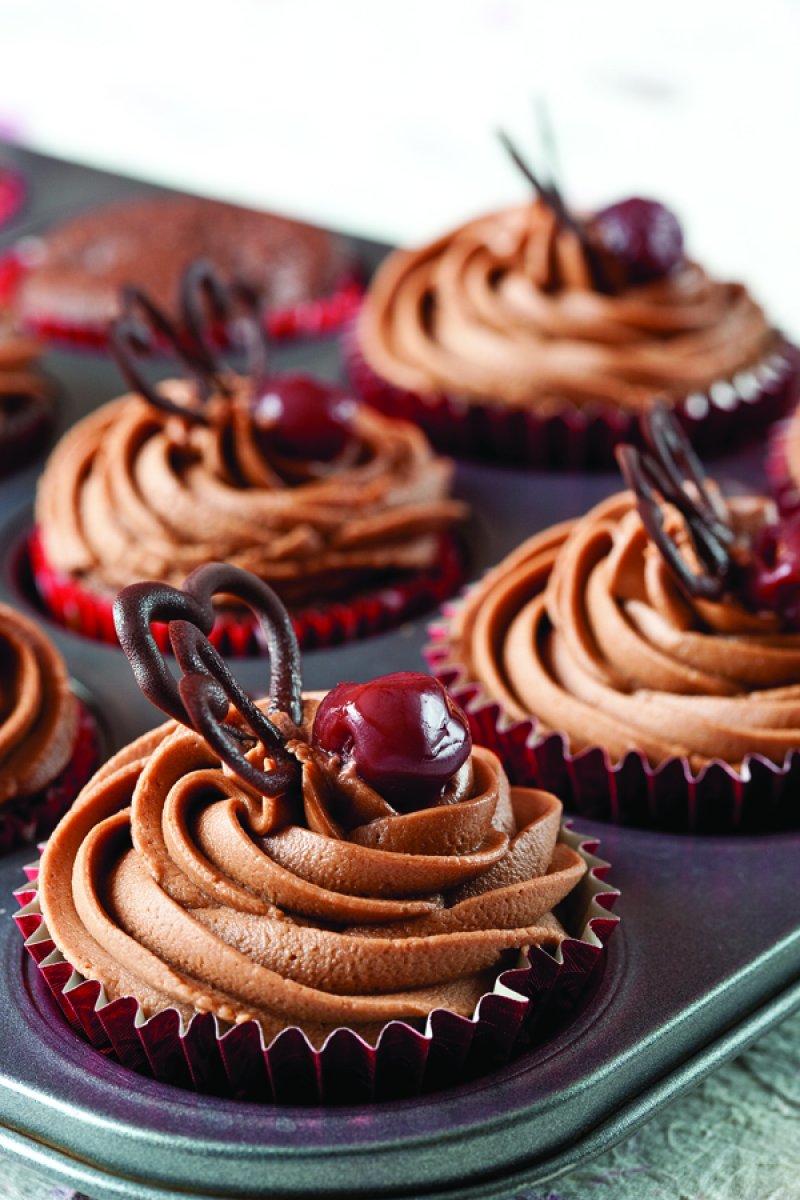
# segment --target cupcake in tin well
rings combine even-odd
[[[613,445],[637,437],[637,419],[658,397],[673,406],[696,446],[712,451],[774,419],[797,393],[798,353],[773,327],[743,284],[718,281],[685,254],[682,231],[675,216],[661,204],[633,197],[580,220],[569,212],[555,186],[542,184],[511,150],[537,190],[534,202],[479,217],[418,250],[392,252],[375,274],[356,325],[346,336],[345,352],[354,384],[363,396],[383,411],[418,421],[439,448],[454,453],[544,467],[604,467],[613,463]]]
[[[24,324],[38,334],[84,345],[105,346],[111,322],[120,315],[119,289],[132,278],[138,279],[162,308],[173,305],[182,272],[198,257],[212,258],[225,273],[239,277],[257,294],[268,312],[271,336],[323,333],[338,326],[354,309],[360,293],[340,240],[330,233],[286,218],[192,196],[143,196],[74,215],[40,237],[26,240],[7,262],[6,282]]]
[[[704,475],[673,418],[657,407],[645,423],[649,451],[620,447],[620,460],[632,490],[612,496],[582,517],[535,535],[490,572],[437,625],[428,658],[467,709],[475,738],[500,753],[514,782],[553,788],[578,812],[624,823],[710,832],[798,827],[800,812],[796,797],[800,758],[800,573],[772,502],[764,496],[724,497]]]
[[[98,736],[94,719],[84,704],[72,693],[66,666],[58,651],[32,621],[7,605],[0,605],[0,853],[5,853],[48,834],[98,765]]]
[[[39,346],[33,339],[20,333],[10,312],[0,309],[0,480],[29,463],[45,446],[52,430],[55,406],[52,385],[38,367]]]
[[[453,464],[433,454],[423,433],[415,425],[382,416],[333,387],[303,375],[270,376],[258,320],[248,302],[235,327],[250,340],[250,366],[244,375],[224,368],[208,344],[205,321],[233,317],[238,303],[212,270],[200,262],[184,275],[181,327],[174,326],[142,292],[129,292],[130,313],[115,326],[112,345],[134,391],[81,420],[55,448],[39,484],[31,559],[37,589],[50,613],[88,636],[115,641],[110,607],[116,590],[138,579],[155,577],[174,584],[201,563],[224,558],[269,582],[292,608],[303,644],[326,644],[374,632],[432,606],[455,590],[462,578],[463,554],[452,530],[467,513],[463,503],[450,498]],[[140,318],[147,317],[162,338],[170,338],[189,376],[152,386],[140,373],[132,352],[146,341]],[[260,653],[256,624],[240,610],[226,606],[215,637],[233,653]]]
[[[95,776],[49,842],[18,922],[67,1016],[100,1048],[160,1079],[236,1096],[309,1102],[341,1100],[354,1076],[369,1096],[389,1096],[450,1082],[486,1063],[498,1063],[536,1034],[533,1021],[546,1000],[551,1013],[573,1004],[600,964],[611,926],[597,860],[560,823],[561,803],[549,793],[511,787],[495,754],[472,746],[466,718],[432,677],[404,672],[364,684],[343,683],[324,695],[302,695],[297,645],[288,616],[267,585],[228,565],[211,564],[197,570],[180,591],[155,583],[123,590],[114,608],[121,640],[144,692],[175,719],[122,750]],[[271,652],[271,697],[255,703],[243,692],[205,637],[213,622],[212,594],[235,593],[259,614]],[[184,676],[176,684],[152,638],[150,622],[167,619],[173,650]]]

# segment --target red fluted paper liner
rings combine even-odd
[[[459,659],[450,631],[463,599],[443,607],[444,619],[429,626],[430,643],[423,650],[430,669],[466,712],[474,740],[497,753],[512,783],[552,791],[563,801],[566,809],[590,819],[664,831],[708,834],[755,833],[800,828],[800,750],[788,753],[783,763],[776,764],[757,754],[748,755],[738,769],[717,759],[695,772],[685,757],[671,757],[653,768],[642,753],[632,749],[622,760],[614,761],[602,746],[571,751],[566,733],[541,731],[534,715],[525,720],[512,719],[470,674]]]
[[[433,565],[425,571],[398,574],[394,579],[318,609],[306,609],[293,612],[292,619],[301,649],[323,648],[367,637],[388,630],[422,613],[429,612],[458,591],[466,576],[466,551],[456,536],[445,534],[440,536]],[[27,562],[21,568],[29,567],[33,586],[46,611],[61,625],[93,640],[117,645],[117,638],[113,622],[112,597],[91,592],[70,576],[58,572],[49,563],[38,531],[34,531],[28,542]],[[261,629],[249,610],[236,611],[220,611],[210,640],[222,654],[243,657],[256,657],[266,652]],[[170,649],[166,625],[153,625],[154,636],[162,650]]]
[[[300,302],[288,308],[271,310],[268,314],[266,328],[270,337],[279,340],[320,337],[335,333],[350,320],[358,309],[363,295],[363,289],[356,272],[351,270],[344,275],[332,292],[324,296]],[[33,314],[25,313],[23,320],[25,330],[44,340],[84,349],[106,349],[108,338],[108,325],[66,321],[63,317],[41,313]],[[26,273],[35,262],[35,244],[23,243],[20,247],[5,254],[0,260],[0,304],[11,304]]]
[[[343,1027],[330,1034],[320,1049],[315,1049],[299,1028],[287,1028],[266,1045],[260,1026],[253,1020],[227,1029],[211,1014],[197,1014],[184,1027],[177,1011],[170,1008],[147,1018],[131,997],[109,1001],[100,982],[86,979],[65,961],[50,937],[40,909],[37,889],[38,863],[25,869],[30,884],[14,893],[21,907],[14,917],[32,959],[70,1025],[98,1050],[140,1073],[166,1083],[234,1099],[291,1104],[340,1104],[408,1097],[450,1085],[499,1066],[557,1030],[598,981],[607,957],[606,947],[618,920],[609,913],[619,892],[603,883],[609,865],[594,855],[597,844],[564,827],[560,837],[581,854],[589,867],[582,881],[557,910],[568,929],[578,930],[553,953],[537,947],[520,956],[520,965],[499,975],[492,992],[482,997],[470,1019],[444,1009],[432,1011],[422,1032],[399,1020],[386,1024],[372,1045],[352,1030]]]
[[[19,212],[27,196],[27,187],[23,176],[16,170],[10,167],[2,166],[0,170],[0,225],[5,225]]]
[[[361,398],[385,414],[420,424],[437,450],[458,457],[482,459],[535,468],[582,470],[615,469],[614,446],[623,441],[641,443],[638,415],[603,406],[582,410],[569,406],[540,413],[490,401],[476,402],[443,393],[424,395],[400,389],[378,376],[364,359],[358,342],[356,322],[351,322],[343,334],[342,352],[352,387]],[[730,451],[735,444],[753,437],[782,415],[800,398],[800,350],[781,337],[774,351],[761,363],[729,379],[716,382],[704,392],[693,393],[675,401],[675,410],[695,448],[706,457]]]
[[[79,700],[79,716],[78,731],[72,757],[64,771],[46,788],[32,796],[16,797],[0,806],[0,855],[6,854],[24,844],[33,844],[50,833],[94,771],[99,762],[100,752],[97,726],[91,712]]]
[[[785,420],[778,423],[771,429],[765,465],[771,487],[780,511],[783,515],[791,516],[800,510],[800,482],[792,477],[787,457],[786,442],[791,424],[797,421],[797,416],[794,414]]]

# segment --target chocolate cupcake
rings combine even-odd
[[[236,329],[249,335],[251,350],[249,370],[241,375],[220,364],[204,337],[202,299],[210,290],[229,317],[236,311],[232,295],[203,263],[185,275],[182,328],[174,327],[143,293],[130,293],[131,314],[114,327],[113,344],[125,374],[137,391],[97,410],[77,424],[55,448],[40,482],[36,505],[37,533],[31,556],[37,587],[49,611],[82,633],[114,641],[111,604],[117,589],[146,576],[177,584],[192,568],[219,557],[250,571],[271,584],[292,607],[303,641],[321,644],[373,632],[428,607],[455,590],[462,575],[462,554],[450,531],[466,513],[463,504],[449,498],[453,464],[434,455],[418,427],[380,415],[335,388],[305,376],[270,376],[258,322],[251,307],[237,318]],[[131,349],[143,345],[142,313],[165,338],[168,334],[190,377],[152,386],[140,374]],[[254,622],[227,608],[216,635],[233,652],[260,653]]]
[[[17,259],[21,273],[15,288],[16,305],[26,326],[41,335],[97,345],[105,344],[110,323],[120,315],[120,288],[134,278],[167,310],[174,304],[182,271],[199,256],[211,258],[228,275],[238,277],[259,296],[269,313],[270,333],[274,336],[326,332],[352,312],[358,295],[340,240],[327,232],[286,218],[196,197],[146,196],[83,213],[68,219],[32,244],[28,238]]]
[[[9,312],[0,311],[0,479],[28,464],[45,446],[52,429],[54,414],[53,386],[38,368],[39,348],[34,340],[19,333]]]
[[[144,692],[175,719],[122,750],[94,777],[47,845],[38,874],[37,897],[18,918],[25,933],[37,925],[37,957],[52,939],[61,985],[54,990],[63,1005],[104,1050],[169,1082],[262,1099],[273,1098],[290,1048],[295,1100],[336,1099],[338,1074],[368,1077],[372,1094],[425,1087],[426,1072],[444,1052],[453,1080],[488,1038],[492,1061],[503,1061],[530,1029],[537,991],[559,1004],[561,965],[568,956],[571,1003],[599,962],[611,926],[596,901],[602,887],[578,838],[559,831],[561,804],[552,794],[510,787],[495,755],[472,747],[466,718],[430,676],[402,673],[365,684],[341,684],[326,695],[302,695],[298,651],[291,624],[273,591],[253,576],[221,563],[196,570],[181,590],[143,583],[124,590],[114,606],[121,641]],[[272,697],[256,703],[241,689],[205,637],[214,620],[211,598],[217,592],[237,595],[258,614],[271,649]],[[173,651],[184,674],[177,685],[151,635],[153,617],[168,621]],[[91,982],[63,988],[64,960]],[[519,955],[534,946],[530,963]]]
[[[0,818],[0,853],[6,853],[24,843],[31,842],[49,833],[97,766],[98,743],[96,725],[88,709],[72,692],[66,666],[57,650],[32,621],[7,605],[0,605]]]
[[[392,252],[374,277],[361,313],[345,347],[353,381],[362,395],[383,411],[419,421],[440,450],[534,466],[604,467],[612,463],[615,443],[636,439],[638,418],[658,398],[672,406],[696,445],[711,450],[763,425],[777,415],[797,391],[798,354],[773,327],[743,284],[718,281],[686,254],[679,221],[664,205],[635,197],[579,220],[568,210],[556,188],[538,181],[513,151],[537,191],[534,202],[476,218],[420,250]]]
[[[800,822],[796,793],[800,753],[800,575],[771,500],[762,496],[726,497],[705,477],[677,425],[663,409],[655,409],[646,424],[649,452],[622,447],[621,462],[632,490],[611,497],[582,517],[537,534],[491,571],[436,627],[430,655],[435,671],[465,703],[475,737],[500,753],[514,782],[553,788],[575,811],[625,823],[710,832],[796,827]]]

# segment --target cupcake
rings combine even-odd
[[[236,276],[255,291],[270,312],[269,325],[272,336],[321,333],[336,326],[353,311],[358,295],[341,241],[329,233],[285,218],[196,197],[145,196],[85,212],[70,218],[33,242],[28,238],[13,259],[19,268],[14,297],[25,326],[42,335],[93,345],[104,345],[110,324],[120,313],[119,288],[133,278],[139,281],[162,307],[172,307],[182,271],[196,258],[207,255],[227,274]]]
[[[73,694],[64,660],[34,622],[10,607],[0,604],[0,662],[2,682],[0,689],[0,853],[6,853],[49,833],[95,769],[98,758],[98,740],[95,722],[85,705]]]
[[[552,794],[511,788],[495,755],[472,745],[465,716],[430,676],[405,672],[363,684],[343,683],[324,695],[303,695],[297,645],[287,613],[262,581],[225,564],[209,564],[192,574],[181,591],[153,582],[123,590],[114,607],[121,642],[146,695],[174,719],[119,752],[91,781],[44,850],[33,895],[19,918],[65,1012],[102,1050],[167,1082],[253,1099],[337,1100],[348,1079],[361,1079],[369,1096],[415,1091],[486,1062],[502,1061],[531,1034],[538,1001],[573,1003],[600,962],[611,925],[598,902],[598,864],[560,824],[561,804]],[[262,621],[271,650],[271,697],[254,703],[204,637],[214,618],[209,599],[219,591],[240,596]],[[152,617],[166,620],[182,677],[177,684],[151,637]]]
[[[53,426],[54,406],[52,385],[38,368],[39,347],[32,339],[19,333],[9,312],[0,311],[0,479],[19,469],[33,459],[46,444]]]
[[[198,264],[184,276],[183,321],[179,329],[140,292],[128,298],[176,348],[189,377],[152,385],[140,374],[131,347],[142,345],[144,330],[134,311],[115,326],[112,344],[128,380],[136,390],[84,417],[61,441],[50,458],[38,487],[32,563],[37,589],[50,613],[86,635],[115,641],[110,605],[117,590],[137,579],[155,577],[176,585],[195,566],[219,558],[251,571],[274,587],[292,608],[303,643],[320,645],[374,632],[433,605],[456,589],[462,578],[462,550],[451,532],[465,514],[465,506],[449,497],[453,464],[434,455],[418,427],[377,413],[335,388],[303,375],[271,376],[266,369],[259,322],[250,309],[236,320],[236,329],[250,338],[250,365],[243,375],[223,366],[204,340],[198,307],[209,286],[230,317],[234,299],[206,265]],[[225,605],[216,636],[227,649],[237,653],[260,653],[254,621]]]
[[[771,421],[797,392],[797,353],[773,327],[743,284],[718,281],[687,255],[678,219],[660,203],[637,198],[622,201],[580,220],[570,213],[554,185],[543,186],[513,152],[537,190],[534,201],[474,219],[420,249],[390,253],[373,279],[357,324],[347,335],[345,351],[354,384],[364,397],[383,411],[418,421],[440,450],[525,465],[582,468],[611,466],[615,443],[636,438],[638,417],[659,397],[674,409],[696,446],[712,450]]]
[[[796,795],[800,761],[800,568],[771,501],[763,496],[725,496],[703,473],[672,415],[657,407],[645,422],[647,453],[623,446],[619,457],[631,490],[610,497],[583,516],[535,535],[496,567],[448,613],[446,622],[435,628],[429,661],[468,711],[474,737],[499,752],[514,782],[557,790],[569,807],[584,814],[624,823],[703,832],[749,831],[800,826]]]

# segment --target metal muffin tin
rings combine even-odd
[[[544,1045],[474,1083],[415,1100],[354,1108],[286,1108],[222,1101],[154,1083],[98,1055],[66,1026],[27,956],[11,920],[12,890],[23,883],[22,864],[35,856],[28,849],[0,861],[0,1148],[98,1200],[107,1198],[248,1197],[381,1197],[456,1200],[501,1198],[543,1181],[608,1147],[800,1004],[800,911],[796,883],[800,833],[750,838],[699,838],[623,829],[580,820],[579,829],[600,840],[600,853],[613,863],[609,881],[623,890],[617,911],[622,917],[597,991],[567,1028]],[[620,485],[612,475],[551,475],[461,464],[456,491],[474,507],[467,534],[475,576],[532,532],[584,509]],[[70,634],[41,617],[77,680],[89,691],[117,748],[161,719],[139,692],[122,652]],[[62,215],[135,189],[129,182],[29,155],[19,156],[30,178],[33,206],[0,237],[0,247]],[[390,670],[422,667],[424,619],[389,634],[304,656],[305,685],[316,689]],[[38,465],[0,485],[0,600],[32,609],[16,571],[21,545],[30,524]],[[49,354],[47,366],[65,385],[59,430],[120,391],[118,372],[104,357],[69,352]],[[306,344],[277,352],[279,365],[303,364],[331,376],[339,370],[335,344]],[[238,659],[235,674],[254,692],[266,685],[265,663]],[[721,474],[755,478],[758,454],[724,462]],[[373,259],[381,249],[359,245]]]

